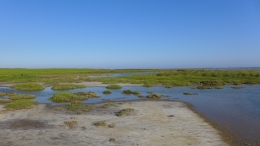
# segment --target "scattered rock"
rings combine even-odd
[[[115,142],[116,141],[115,138],[110,138],[109,141],[111,142]]]

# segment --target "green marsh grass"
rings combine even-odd
[[[65,121],[64,124],[65,125],[71,130],[71,129],[75,129],[77,124],[79,123],[76,121]]]
[[[48,99],[54,102],[70,102],[75,100],[79,100],[82,99],[78,96],[72,93],[66,92],[62,92],[55,94],[50,98]]]
[[[38,102],[30,99],[18,99],[20,100],[16,100],[12,102],[5,105],[4,108],[8,109],[13,110],[25,109],[32,108],[33,104],[34,105],[40,104]]]
[[[95,125],[97,127],[102,126],[106,126],[106,122],[104,121],[96,121],[98,122],[94,122],[93,125]]]
[[[68,83],[88,81],[99,81],[107,84],[128,83],[138,84],[157,85],[189,86],[194,85],[199,85],[202,83],[207,83],[207,81],[216,81],[217,85],[214,86],[221,86],[227,84],[260,84],[260,70],[217,70],[195,69],[167,69],[169,70],[161,69],[121,69],[117,70],[101,69],[74,69],[70,68],[58,69],[59,68],[53,69],[8,69],[2,68],[0,70],[1,74],[0,78],[0,82],[20,83],[37,82],[41,82],[50,85],[60,83]],[[132,76],[119,77],[111,78],[89,78],[89,76],[95,75],[97,76],[103,74],[115,74],[118,73],[133,73]],[[149,72],[152,74],[133,74],[138,72]]]
[[[97,98],[101,97],[94,92],[90,91],[88,92],[81,92],[73,93],[76,95],[82,98],[82,100],[85,100],[91,98]]]
[[[132,91],[130,90],[125,90],[121,93],[126,94],[132,94]]]
[[[103,108],[107,108],[112,106],[117,107],[119,105],[112,103],[106,103],[101,107]]]
[[[110,85],[105,88],[109,89],[121,89],[122,87],[123,86],[112,84],[114,85]]]
[[[15,89],[17,90],[26,91],[35,91],[44,90],[45,88],[45,87],[39,84],[35,83],[26,83],[22,84],[16,84],[10,87]]]
[[[132,94],[137,95],[141,94],[140,93],[139,91],[135,91],[133,92],[132,93]]]
[[[115,126],[115,124],[108,124],[109,129],[110,128],[114,128]]]
[[[0,97],[7,95],[7,93],[1,92],[0,93]]]
[[[108,90],[107,90],[101,93],[105,94],[111,94],[112,92]]]
[[[147,98],[152,99],[159,99],[163,96],[160,94],[150,93],[147,97]]]
[[[9,95],[8,95],[10,100],[14,100],[25,99],[32,99],[36,98],[36,96],[32,94],[11,94]]]
[[[80,84],[57,84],[55,85],[50,89],[55,90],[68,90],[82,88],[86,88],[86,85]]]
[[[0,103],[9,103],[13,101],[9,99],[0,99]]]
[[[127,109],[123,109],[117,112],[116,115],[117,116],[129,115],[135,110],[131,108],[125,108]]]

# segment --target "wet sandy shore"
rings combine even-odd
[[[112,146],[116,145],[123,146],[141,145],[168,146],[190,145],[201,146],[223,146],[228,145],[222,139],[218,131],[197,114],[190,110],[183,102],[155,101],[130,101],[118,103],[117,107],[102,108],[103,103],[89,105],[95,108],[94,110],[80,114],[78,111],[68,111],[62,107],[53,107],[49,105],[40,104],[31,109],[13,111],[1,112],[0,117],[0,140],[2,146],[12,145],[13,146],[18,146],[38,145],[43,146],[56,145],[101,146],[108,145]],[[117,117],[115,113],[124,108],[131,108],[135,110],[128,116]],[[97,127],[92,124],[98,121],[105,121],[106,126]],[[109,128],[108,125],[114,125],[114,128]],[[0,105],[0,110],[3,110],[3,105]],[[70,128],[68,123],[73,123]]]

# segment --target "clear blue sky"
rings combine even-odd
[[[178,68],[223,67],[260,66],[260,0],[0,0],[0,68],[13,68],[17,67],[26,68],[74,67],[75,68]]]

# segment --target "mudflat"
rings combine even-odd
[[[44,104],[37,105],[30,109],[19,110],[15,111],[3,111],[3,105],[0,105],[1,114],[0,115],[0,140],[2,146],[12,145],[13,146],[23,146],[34,145],[45,146],[56,145],[61,146],[65,145],[90,146],[102,146],[106,145],[111,146],[134,146],[138,145],[169,146],[189,145],[202,146],[223,146],[228,145],[222,139],[218,131],[214,128],[202,118],[187,107],[185,103],[180,102],[160,101],[130,101],[126,102],[113,102],[118,106],[112,106],[105,108],[101,108],[105,103],[92,104],[93,110],[87,112],[69,111],[60,106],[52,106]],[[120,116],[116,116],[116,113],[121,110],[129,108],[134,109],[126,115]],[[94,124],[98,122],[102,122],[100,126]]]

